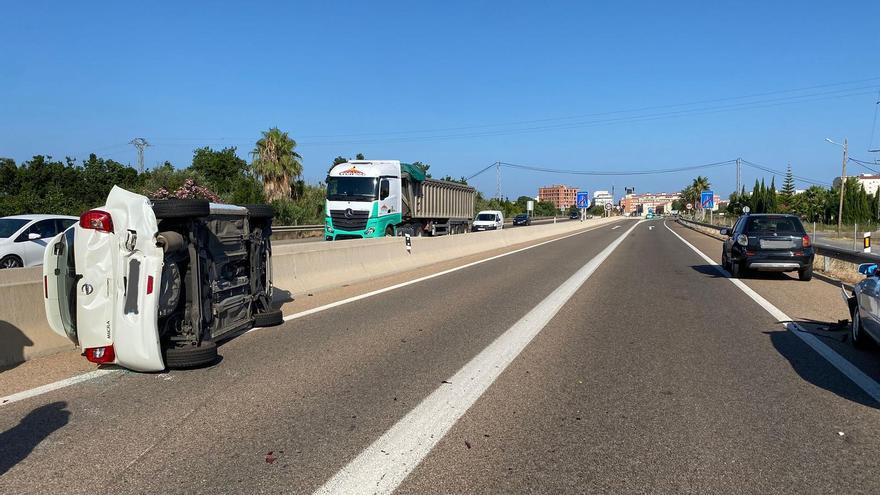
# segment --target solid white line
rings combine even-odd
[[[636,224],[621,235],[470,361],[314,493],[321,494],[391,494],[443,437],[555,315],[596,270],[637,226]]]
[[[110,374],[119,372],[122,370],[114,369],[99,369],[55,382],[0,398],[0,405],[6,405],[33,397],[89,380]]]
[[[383,293],[410,285],[506,256],[578,235],[600,228],[599,224],[567,235],[494,256],[413,280],[366,293],[283,317],[285,321],[289,321]],[[0,406],[37,396],[45,393],[103,376],[107,374],[122,371],[115,369],[109,370],[96,370],[38,387],[13,394],[6,397],[0,397]],[[263,329],[263,327],[255,327],[243,333],[242,335]]]
[[[664,220],[665,227],[695,252],[705,261],[711,265],[720,273],[768,312],[771,316],[782,323],[784,327],[798,337],[847,377],[866,393],[880,404],[880,384],[862,371],[815,336],[796,323],[787,315],[739,279],[731,278],[729,273],[713,260],[670,228]]]

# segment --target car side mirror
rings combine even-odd
[[[725,236],[729,236],[730,234],[730,230],[727,228],[720,228],[719,231],[720,235]]]
[[[858,266],[858,272],[866,276],[872,276],[876,274],[878,266],[876,263],[863,263]]]
[[[28,234],[28,240],[37,240],[41,238],[41,236],[37,233],[32,232]]]

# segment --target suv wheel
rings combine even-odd
[[[861,323],[858,308],[854,308],[853,310],[851,328],[851,340],[854,347],[861,349],[865,348],[867,345],[867,338],[864,334]]]
[[[216,343],[209,341],[203,341],[200,346],[190,346],[174,348],[169,348],[165,350],[165,364],[170,369],[192,368],[207,365],[216,361],[218,356]]]
[[[808,265],[808,266],[799,270],[798,273],[799,280],[804,281],[810,281],[812,278],[813,269],[812,265]]]
[[[187,200],[169,199],[171,200],[157,200],[153,201],[153,210],[157,219],[189,218],[192,217],[204,217],[210,215],[210,203],[206,200],[195,199]]]

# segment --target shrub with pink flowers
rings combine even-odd
[[[148,195],[153,199],[203,199],[218,203],[222,202],[220,197],[209,189],[203,186],[197,185],[193,179],[186,179],[181,187],[174,191],[168,191],[165,187],[161,187]]]

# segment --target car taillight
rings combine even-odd
[[[98,364],[112,363],[115,359],[115,353],[113,345],[94,348],[89,348],[85,349],[85,355],[88,361]]]
[[[146,294],[148,295],[152,294],[153,290],[154,282],[154,277],[152,276],[148,276],[147,280],[146,289]]]
[[[80,216],[79,226],[83,228],[96,230],[101,232],[112,233],[113,229],[112,217],[109,213],[99,210],[90,210]]]
[[[805,249],[806,248],[811,246],[811,240],[809,236],[810,235],[804,235],[802,239],[802,245]]]

